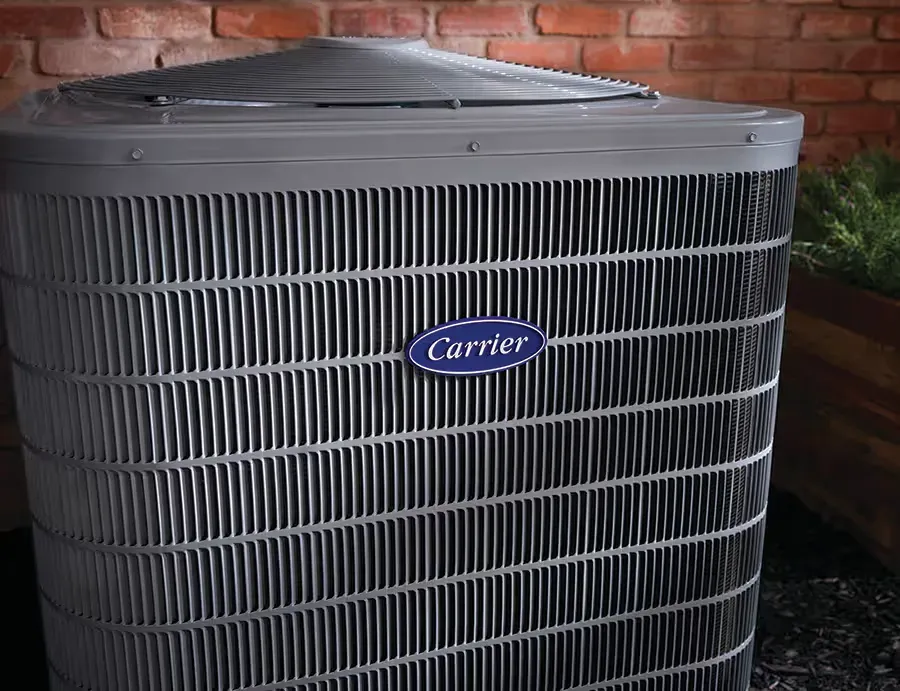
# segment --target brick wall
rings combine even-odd
[[[900,0],[635,0],[544,3],[501,0],[349,0],[303,3],[228,2],[216,5],[194,2],[181,4],[101,2],[93,4],[45,3],[26,5],[0,0],[0,102],[11,100],[25,87],[50,85],[59,79],[163,66],[270,50],[312,34],[392,36],[427,36],[434,44],[475,54],[545,66],[625,76],[645,81],[666,92],[695,97],[792,105],[808,115],[805,155],[816,162],[831,154],[845,156],[865,145],[884,143],[897,130],[897,105],[900,101]]]
[[[649,83],[670,94],[788,106],[802,110],[808,118],[804,156],[813,163],[833,155],[844,157],[867,145],[887,144],[898,131],[897,107],[900,102],[900,0],[631,0],[546,3],[505,0],[385,0],[296,3],[241,2],[168,4],[109,1],[81,4],[58,2],[27,5],[0,0],[0,104],[11,101],[25,89],[51,85],[60,79],[164,66],[264,51],[283,46],[311,34],[391,36],[427,36],[433,44],[470,53],[537,65],[624,76]],[[21,468],[9,459],[16,442],[8,398],[7,369],[0,360],[0,528],[22,514]]]

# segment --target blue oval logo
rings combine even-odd
[[[504,317],[474,317],[443,323],[417,335],[409,343],[406,350],[407,359],[416,366],[432,373],[461,376],[485,374],[504,370],[518,366],[534,358],[544,350],[547,344],[547,337],[539,327],[527,321]]]

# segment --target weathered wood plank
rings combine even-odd
[[[791,348],[805,352],[849,373],[867,380],[880,387],[900,393],[900,352],[895,346],[887,345],[818,317],[809,315],[799,310],[788,308],[785,322],[785,342]]]
[[[811,508],[845,526],[888,566],[900,572],[900,376],[900,302],[887,300],[828,280],[801,275],[797,282],[792,274],[779,395],[779,404],[772,483],[793,493]]]
[[[779,414],[790,412],[787,403],[805,408],[816,407],[821,403],[840,406],[849,411],[855,411],[859,419],[885,433],[895,432],[900,433],[900,391],[879,386],[874,382],[829,362],[809,351],[798,347],[789,336],[783,350],[781,373]]]
[[[896,454],[900,447],[885,440],[860,433],[853,422],[842,416],[840,410],[823,408],[803,411],[793,406],[781,422],[783,426],[790,426],[796,433],[787,438],[781,436],[776,443],[773,467],[773,483],[799,496],[807,503],[821,507],[830,515],[838,515],[869,543],[886,553],[898,552],[900,548],[900,502],[896,501],[900,480],[900,468],[896,463]]]
[[[793,309],[824,320],[877,342],[900,348],[900,302],[877,294],[852,287],[830,278],[816,276],[797,268],[791,270],[788,292],[788,305]]]

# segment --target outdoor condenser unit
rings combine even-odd
[[[433,50],[422,40],[313,39],[288,52],[65,84],[22,101],[2,122],[2,282],[25,453],[52,685],[58,691],[318,691],[743,690],[748,688],[778,376],[801,115],[782,110],[671,99],[633,83],[526,67]]]

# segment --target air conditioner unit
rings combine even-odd
[[[748,689],[782,332],[801,115],[783,110],[680,100],[629,82],[538,69],[432,50],[424,41],[315,38],[288,52],[69,83],[25,100],[2,123],[2,281],[26,459],[49,662],[56,691],[223,691],[740,690]]]

